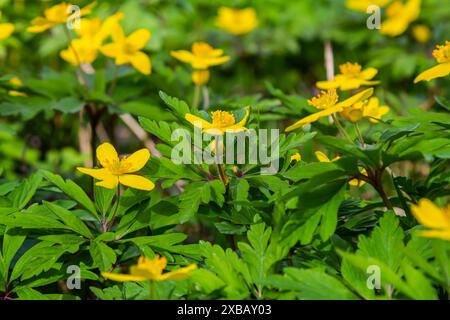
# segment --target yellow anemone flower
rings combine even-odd
[[[296,152],[298,153],[296,153],[290,157],[290,162],[295,161],[301,161],[302,158],[301,157],[300,153]]]
[[[415,20],[419,17],[420,11],[421,0],[409,0],[406,4],[401,1],[396,1],[389,5],[389,6],[386,10],[386,14],[388,18],[381,24],[380,32],[383,34],[394,37],[399,35],[405,32],[411,22]]]
[[[183,50],[171,51],[171,55],[175,58],[183,62],[191,64],[192,68],[202,70],[207,69],[212,66],[220,65],[228,61],[231,58],[228,56],[223,56],[223,50],[219,49],[215,49],[206,42],[195,42],[192,46],[191,51]]]
[[[424,80],[429,81],[435,78],[443,77],[447,76],[450,72],[450,42],[446,41],[444,45],[437,45],[435,50],[432,53],[438,63],[439,64],[425,71],[420,74],[415,78],[414,83],[416,83]]]
[[[258,23],[256,12],[253,8],[238,9],[226,7],[220,7],[218,13],[216,20],[216,25],[221,28],[230,33],[236,35],[241,35],[249,33],[257,27]]]
[[[340,74],[336,75],[332,81],[320,81],[316,83],[316,86],[321,89],[325,89],[338,88],[344,91],[349,90],[357,89],[361,86],[366,85],[376,85],[380,83],[379,81],[370,81],[378,72],[378,70],[374,68],[369,68],[362,70],[362,66],[357,63],[352,63],[348,62],[339,66]]]
[[[437,238],[450,241],[450,205],[444,208],[437,207],[434,203],[427,199],[425,197],[419,201],[417,205],[412,205],[411,210],[414,216],[415,216],[419,223],[429,228],[430,230],[419,231],[419,235],[426,237],[433,238]]]
[[[345,108],[353,105],[358,102],[368,99],[373,93],[373,88],[369,88],[356,94],[345,100],[341,102],[338,102],[339,98],[337,94],[335,89],[330,89],[326,91],[323,91],[315,97],[307,101],[310,105],[322,110],[306,117],[298,121],[284,130],[288,132],[307,125],[318,120],[323,117],[328,116],[334,113],[338,112],[342,112]]]
[[[429,27],[425,25],[421,24],[413,27],[412,32],[413,37],[419,42],[421,43],[425,43],[429,40],[431,36],[431,32]]]
[[[320,151],[316,151],[315,154],[316,158],[320,161],[318,162],[333,162],[339,160],[340,158],[341,157],[337,156],[331,160],[322,152]],[[354,179],[349,180],[348,184],[352,186],[362,187],[365,183],[365,181],[354,178]],[[367,172],[365,168],[361,168],[363,169],[360,169],[360,174],[367,176]]]
[[[21,87],[23,84],[23,83],[20,78],[16,77],[12,78],[8,81],[8,82],[13,85],[17,87]],[[21,92],[19,91],[13,90],[9,90],[8,93],[11,96],[27,96],[26,93]]]
[[[14,32],[15,28],[14,24],[10,23],[0,23],[0,40],[3,40],[7,38]]]
[[[210,75],[210,74],[209,70],[194,70],[192,73],[192,80],[197,86],[201,86],[205,84],[209,81]]]
[[[100,164],[104,168],[95,169],[78,167],[77,169],[81,172],[102,181],[96,183],[96,185],[111,189],[113,189],[117,187],[119,183],[137,189],[149,191],[155,187],[154,183],[140,175],[130,174],[138,171],[144,167],[150,157],[150,152],[144,148],[135,152],[128,157],[124,157],[120,159],[114,147],[109,143],[103,143],[97,148],[96,153],[97,158]]]
[[[371,97],[365,105],[363,111],[363,116],[369,118],[369,120],[373,123],[377,123],[381,117],[390,111],[389,107],[385,105],[381,106],[379,104],[379,99],[375,97]]]
[[[96,59],[98,51],[96,47],[92,45],[91,39],[86,38],[79,38],[71,41],[69,47],[66,49],[61,51],[60,54],[61,58],[73,65],[77,66],[84,63],[92,63]]]
[[[185,114],[185,119],[196,127],[201,128],[203,132],[210,134],[217,135],[222,135],[227,132],[238,132],[243,131],[248,129],[244,127],[248,119],[250,112],[250,108],[246,106],[246,111],[245,115],[242,120],[236,123],[235,117],[232,113],[225,111],[219,110],[211,112],[212,123],[201,118],[189,113]]]
[[[191,271],[197,268],[197,264],[192,264],[186,267],[180,268],[180,269],[165,273],[162,272],[166,268],[167,262],[165,257],[160,258],[157,254],[154,259],[149,259],[143,256],[138,259],[138,264],[130,267],[130,274],[122,274],[103,272],[102,275],[103,277],[114,281],[125,282],[156,281],[173,280],[182,280],[188,278]]]
[[[85,39],[89,39],[92,47],[100,48],[104,40],[113,33],[115,29],[119,26],[119,22],[125,15],[121,12],[117,12],[117,13],[107,18],[103,21],[100,20],[100,18],[86,19],[81,19],[80,24],[80,28],[74,30],[80,38]]]
[[[151,73],[151,62],[149,57],[145,53],[141,51],[149,40],[151,35],[151,32],[145,29],[139,29],[126,37],[121,26],[117,25],[112,32],[112,36],[113,42],[105,45],[100,48],[101,52],[105,55],[109,57],[115,58],[115,64],[120,65],[130,63],[135,69],[144,74],[147,75]]]
[[[367,12],[367,8],[372,5],[375,5],[379,7],[383,7],[387,5],[391,0],[347,0],[346,3],[346,7],[352,10],[364,12],[366,13]]]
[[[44,17],[38,17],[32,20],[31,25],[27,29],[28,32],[39,33],[47,30],[59,24],[63,24],[67,22],[72,14],[70,8],[72,4],[64,2],[51,7],[45,10]],[[92,8],[96,5],[96,1],[91,3],[80,10],[80,16],[83,16],[92,12]]]

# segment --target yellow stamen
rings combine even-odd
[[[450,62],[450,42],[446,40],[445,45],[437,45],[435,50],[432,53],[438,63],[441,63]]]
[[[317,96],[312,98],[313,99],[308,100],[308,104],[315,107],[319,109],[326,109],[333,106],[338,102],[339,98],[339,97],[336,92],[336,89],[329,89],[326,91],[321,91]]]
[[[222,128],[234,125],[235,123],[235,116],[230,113],[226,111],[224,111],[219,110],[211,113],[213,126],[218,128]]]
[[[352,63],[348,62],[346,63],[339,66],[339,67],[341,74],[355,76],[360,74],[362,69],[361,65],[360,65],[357,63]]]

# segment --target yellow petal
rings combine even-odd
[[[348,107],[360,101],[365,100],[370,97],[373,93],[373,88],[369,88],[369,89],[364,90],[343,101],[337,104],[339,106],[344,107]]]
[[[415,78],[414,83],[416,83],[424,80],[429,81],[435,78],[447,76],[450,72],[450,62],[446,62],[446,63],[439,64],[425,71],[420,74]]]
[[[339,112],[343,110],[343,107],[339,104],[336,105],[328,108],[312,114],[298,121],[284,130],[287,132],[292,131],[298,128],[299,128],[316,121],[323,117],[330,115],[336,112]]]
[[[101,181],[96,183],[97,187],[98,186],[104,187],[109,189],[113,189],[117,188],[119,181],[118,177],[114,175],[110,175],[112,176],[109,176],[105,179]]]
[[[129,58],[130,61],[134,68],[138,70],[140,72],[148,76],[151,72],[151,62],[149,57],[144,53],[140,51],[138,51]]]
[[[109,168],[114,164],[119,162],[119,158],[117,152],[113,146],[109,143],[106,142],[97,147],[96,151],[96,155],[99,162],[103,167],[108,168]]]
[[[336,81],[320,81],[316,83],[316,86],[321,89],[330,89],[337,88],[339,87],[339,83]]]
[[[378,72],[378,70],[374,68],[367,68],[361,72],[361,78],[365,80],[369,80],[376,76],[376,75]]]
[[[175,58],[183,62],[187,63],[191,63],[194,59],[194,57],[192,53],[188,51],[184,50],[180,50],[176,51],[171,51],[170,54]]]
[[[144,148],[135,152],[128,157],[123,158],[121,161],[121,167],[126,168],[126,169],[125,173],[129,173],[138,171],[142,169],[148,161],[150,157],[150,153],[148,149]]]
[[[248,105],[246,108],[246,112],[242,120],[241,120],[237,123],[233,126],[239,127],[243,127],[246,123],[250,114],[250,108]]]
[[[148,191],[152,190],[155,186],[154,183],[147,179],[143,177],[138,175],[129,174],[119,175],[119,182],[122,184],[136,189]]]
[[[93,1],[93,2],[87,5],[80,10],[80,14],[83,15],[85,15],[91,13],[92,9],[96,6],[97,2],[95,1]]]
[[[161,275],[160,280],[182,280],[187,278],[190,276],[190,272],[196,269],[198,265],[194,264],[191,264],[191,265],[169,272],[166,273]]]
[[[142,28],[135,31],[130,35],[127,38],[127,43],[132,45],[135,49],[139,50],[143,48],[149,40],[151,35],[151,33],[149,30],[145,29]]]
[[[316,151],[315,154],[316,158],[320,161],[318,162],[331,162],[329,158],[322,152],[320,151]]]
[[[0,26],[0,40],[2,40],[8,38],[13,32],[15,28],[13,24],[9,23],[1,23]]]
[[[104,180],[109,178],[112,176],[111,172],[107,169],[106,168],[96,169],[87,168],[77,167],[77,170],[83,173],[93,177],[98,180]]]
[[[51,22],[46,19],[42,17],[38,17],[34,19],[33,19],[30,26],[27,28],[27,32],[37,33],[42,32],[49,29],[55,25],[56,23]]]
[[[114,42],[118,44],[123,44],[125,41],[126,40],[124,32],[122,27],[120,24],[116,24],[118,25],[115,25],[113,30],[112,31],[111,35]]]
[[[363,82],[359,79],[344,79],[340,84],[340,89],[344,91],[357,89],[361,86],[361,82]]]
[[[212,124],[201,118],[189,113],[188,112],[185,116],[185,119],[193,125],[199,128],[206,129],[208,129],[212,127]]]
[[[100,50],[105,56],[112,57],[116,57],[119,53],[120,48],[119,47],[116,43],[108,43],[110,44],[103,45],[100,49]]]
[[[423,198],[425,199],[421,199],[417,205],[412,205],[411,208],[413,214],[420,223],[430,228],[441,229],[450,228],[450,220],[443,214],[443,210],[438,207],[432,202],[430,200]]]
[[[109,279],[114,281],[123,282],[136,282],[148,280],[146,278],[132,275],[125,274],[111,273],[105,272],[103,272],[101,273],[104,278]]]
[[[431,238],[438,238],[444,240],[450,240],[450,227],[449,229],[439,230],[421,230],[416,233],[420,236]]]

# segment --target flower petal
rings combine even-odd
[[[315,154],[316,158],[320,161],[318,162],[331,162],[331,161],[324,153],[320,151],[316,151]]]
[[[161,275],[160,280],[182,280],[187,278],[191,275],[189,273],[197,268],[197,264],[191,264],[191,265],[169,272],[166,273]]]
[[[148,76],[151,72],[151,62],[149,57],[144,53],[140,51],[138,51],[129,58],[130,62],[133,66],[136,69],[140,72]]]
[[[420,236],[431,238],[438,238],[444,240],[450,240],[450,229],[446,229],[442,230],[421,230],[416,233]]]
[[[108,57],[114,57],[118,56],[120,50],[119,46],[115,43],[108,43],[110,44],[103,45],[100,49],[101,53]]]
[[[212,127],[212,124],[205,120],[199,117],[189,113],[188,112],[185,116],[185,119],[189,122],[196,127],[201,128],[204,130],[208,129]]]
[[[365,100],[370,97],[373,93],[373,88],[369,88],[369,89],[364,90],[337,104],[337,106],[346,107],[348,107],[360,101]]]
[[[243,127],[246,123],[250,114],[250,108],[248,105],[246,108],[246,112],[243,118],[237,123],[232,127]]]
[[[316,121],[323,117],[330,115],[336,112],[339,112],[343,110],[343,107],[339,104],[328,108],[312,114],[298,121],[284,130],[287,132],[292,131],[300,127],[302,127],[306,125]]]
[[[376,75],[378,72],[379,71],[375,68],[374,68],[371,67],[366,69],[361,72],[361,78],[365,80],[369,80],[376,76]]]
[[[336,81],[318,81],[316,84],[316,86],[320,89],[328,89],[337,88],[339,87],[339,83]]]
[[[121,166],[125,168],[126,168],[126,173],[130,173],[138,171],[142,169],[148,161],[150,157],[150,153],[148,149],[144,148],[135,152],[128,157],[123,158],[121,161]]]
[[[9,23],[1,23],[0,26],[0,40],[2,40],[8,38],[13,32],[15,28],[15,27],[13,24]]]
[[[194,59],[194,57],[192,53],[186,50],[179,50],[177,51],[171,51],[170,54],[175,58],[183,62],[187,63],[191,63]]]
[[[108,169],[105,168],[95,169],[88,168],[78,167],[77,170],[94,178],[98,180],[104,180],[109,178],[112,176],[113,176]]]
[[[439,64],[429,69],[428,69],[420,74],[415,78],[414,83],[416,83],[424,80],[429,81],[435,78],[447,76],[450,72],[450,62],[446,62],[446,63]]]
[[[27,29],[27,32],[37,33],[45,31],[49,29],[55,25],[56,23],[51,22],[48,20],[42,17],[37,17],[31,21],[31,27],[30,25]]]
[[[122,184],[136,189],[149,191],[153,189],[155,187],[154,183],[149,180],[148,179],[138,175],[129,174],[119,175],[119,182]]]
[[[142,28],[135,31],[127,37],[126,41],[127,43],[132,45],[135,49],[139,50],[143,48],[149,40],[151,36],[151,32],[146,29]]]
[[[443,214],[443,210],[438,207],[432,202],[426,198],[422,198],[417,205],[412,205],[411,208],[413,214],[420,223],[430,228],[441,229],[450,228],[450,220],[447,220],[445,215]]]
[[[114,281],[125,282],[129,282],[133,281],[136,282],[148,280],[146,278],[133,275],[123,274],[113,273],[103,272],[101,273],[104,278],[109,279]]]
[[[96,183],[96,185],[110,189],[115,189],[118,185],[119,181],[118,176],[112,175],[110,176],[109,176],[105,179],[101,181]]]
[[[96,151],[96,155],[99,162],[103,167],[107,168],[111,167],[114,163],[118,163],[119,162],[119,158],[117,152],[113,146],[109,143],[104,143],[97,147]]]

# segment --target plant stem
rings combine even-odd
[[[149,300],[157,300],[156,293],[155,281],[151,280],[149,282]]]
[[[193,101],[193,106],[194,108],[198,108],[200,96],[201,86],[197,85],[195,85]]]
[[[80,82],[85,88],[87,91],[87,82],[84,76],[84,73],[82,69],[81,68],[81,60],[75,48],[73,47],[72,42],[72,38],[70,34],[70,32],[66,25],[64,25],[64,28],[65,34],[69,42],[69,46],[73,52],[78,66],[79,74],[78,72]]]
[[[335,114],[332,114],[332,117],[336,126],[341,134],[342,135],[351,143],[353,144],[353,141],[344,128],[338,119]]]
[[[363,148],[365,148],[365,143],[363,137],[359,128],[359,127],[358,123],[354,123],[355,129],[360,143]]]
[[[208,109],[209,105],[209,93],[208,88],[206,85],[202,87],[203,101],[203,109],[206,110]]]
[[[109,220],[109,224],[107,221],[106,226],[107,224],[106,231],[108,231],[109,230],[108,223],[111,227],[113,223],[119,207],[120,205],[120,200],[121,194],[120,189],[120,185],[118,185],[117,188],[117,196],[116,194],[117,199],[116,204],[114,210],[112,214],[107,220]]]

